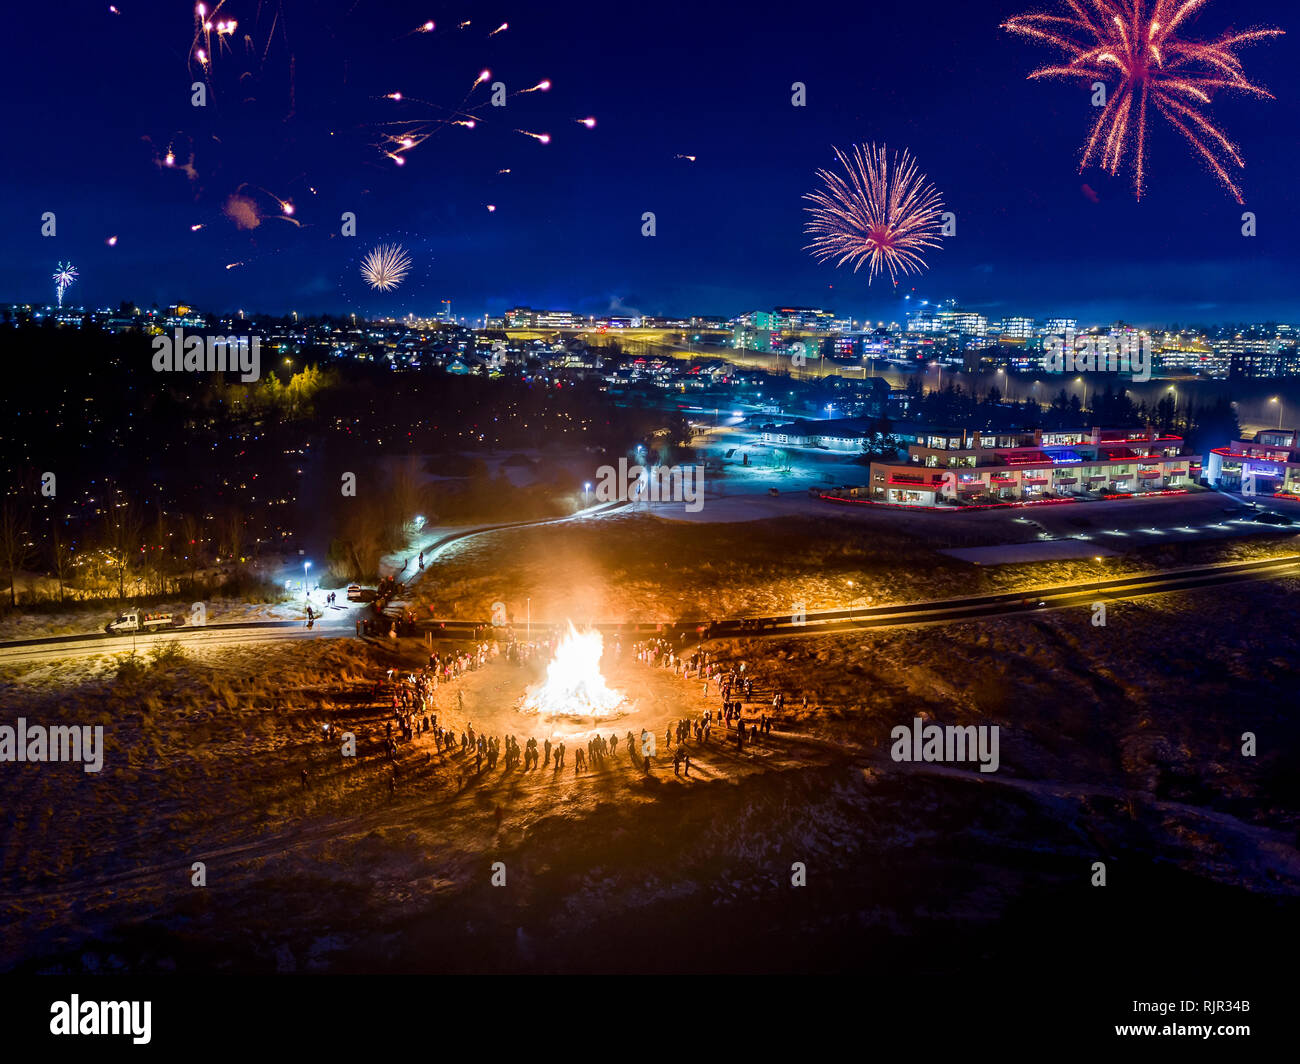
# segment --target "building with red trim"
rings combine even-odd
[[[1268,429],[1258,431],[1252,440],[1236,440],[1226,447],[1212,449],[1205,457],[1205,478],[1210,485],[1224,490],[1243,491],[1248,494],[1300,494],[1300,433],[1295,429]]]
[[[870,467],[869,497],[876,502],[930,506],[942,501],[979,503],[1077,497],[1090,498],[1182,489],[1198,481],[1201,470],[1201,457],[1182,454],[1184,440],[1177,436],[1158,436],[1154,430],[1101,429],[1019,432],[932,428],[916,443],[909,446],[907,462],[873,462]]]

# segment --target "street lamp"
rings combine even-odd
[[[1283,417],[1284,403],[1279,397],[1276,396],[1269,399],[1269,403],[1278,403],[1279,409],[1277,428],[1282,429],[1282,421]]]
[[[1086,408],[1087,398],[1086,381],[1081,375],[1075,380],[1082,385],[1082,393],[1083,391],[1081,408]]]
[[[305,603],[309,603],[308,576],[308,572],[311,566],[311,561],[304,561],[304,593]]]
[[[588,482],[584,484],[584,509],[588,504],[588,498],[591,488],[591,484]]]
[[[996,371],[996,375],[1002,375],[1003,379],[1004,393],[1007,398],[1014,399],[1011,386],[1012,380],[1004,368],[999,367]]]

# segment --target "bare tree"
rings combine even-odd
[[[30,512],[17,502],[7,501],[0,509],[0,559],[7,570],[9,581],[10,607],[16,607],[16,575],[34,556],[34,548],[30,538]]]
[[[143,522],[129,501],[119,503],[115,501],[116,492],[110,489],[106,500],[107,506],[104,523],[104,538],[117,578],[119,599],[124,599],[127,574],[140,548]]]
[[[183,555],[190,578],[191,587],[195,582],[198,568],[201,567],[204,554],[203,544],[204,538],[204,528],[199,518],[191,513],[186,513],[181,520],[181,534]]]
[[[74,555],[70,545],[62,534],[57,520],[52,520],[52,559],[54,571],[58,582],[60,603],[65,601],[65,587],[74,570]]]
[[[222,518],[220,528],[220,550],[222,554],[229,557],[236,565],[240,564],[246,539],[246,532],[243,515],[233,508],[226,511]]]

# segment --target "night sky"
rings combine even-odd
[[[119,1],[120,16],[99,1],[9,6],[0,96],[6,149],[0,183],[5,252],[0,263],[0,301],[52,302],[55,261],[73,260],[81,276],[66,298],[73,306],[188,302],[210,310],[435,314],[443,298],[468,319],[521,304],[590,313],[731,314],[781,303],[820,305],[852,317],[898,317],[912,285],[917,299],[955,298],[994,317],[1016,313],[1155,323],[1300,318],[1295,175],[1300,17],[1280,0],[1214,0],[1191,24],[1192,37],[1271,23],[1289,34],[1244,51],[1245,73],[1278,96],[1272,101],[1221,95],[1211,111],[1244,154],[1241,208],[1157,115],[1151,135],[1147,194],[1135,203],[1129,177],[1076,168],[1094,114],[1087,87],[1024,79],[1056,53],[998,29],[1005,18],[1031,9],[1022,3],[604,4],[299,3],[229,0],[213,18],[234,17],[254,41],[254,57],[216,55],[208,108],[190,107],[193,3]],[[817,263],[805,250],[803,194],[816,186],[815,168],[833,164],[832,147],[874,140],[910,149],[958,218],[958,235],[929,257],[930,271],[899,286]],[[375,147],[384,122],[419,114],[411,96],[454,108],[484,67],[513,92],[550,78],[552,90],[512,96],[504,109],[483,107],[477,129],[443,128],[396,166]],[[364,286],[357,262],[374,244],[398,240],[417,261],[404,285],[385,295]],[[234,193],[254,202],[262,221],[242,230],[222,210]],[[1259,236],[1241,237],[1241,210],[1257,212]],[[357,212],[358,236],[339,236],[341,212]],[[40,213],[57,212],[58,236],[40,236]],[[658,236],[641,237],[641,212],[656,212]],[[808,107],[791,107],[792,82],[807,83]],[[280,218],[276,197],[292,203],[298,227]],[[547,146],[513,130],[552,134]],[[435,33],[410,32],[433,18]],[[470,99],[486,105],[487,84]],[[170,146],[177,165],[160,164]]]

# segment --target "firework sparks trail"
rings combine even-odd
[[[59,262],[56,267],[56,271],[52,278],[55,282],[58,307],[62,307],[64,293],[74,282],[78,276],[78,271],[72,264]]]
[[[492,70],[484,68],[480,71],[459,103],[453,106],[441,105],[406,95],[399,91],[386,94],[384,99],[416,106],[427,112],[406,118],[394,119],[370,124],[378,132],[379,140],[374,146],[397,166],[405,165],[405,155],[421,145],[440,130],[455,126],[473,130],[488,111],[488,101],[481,97],[475,100],[477,89],[492,79]],[[534,85],[508,93],[507,97],[549,91],[552,87],[551,79],[543,79]],[[515,131],[547,145],[552,137],[549,133],[535,133],[525,130]],[[489,39],[508,29],[508,24],[504,23],[486,35]],[[594,129],[595,118],[574,120]],[[470,21],[461,21],[457,28],[462,30],[470,25]],[[422,32],[422,26],[411,33]]]
[[[1183,136],[1238,203],[1244,202],[1240,188],[1234,183],[1229,167],[1245,168],[1238,149],[1207,114],[1213,92],[1220,89],[1272,100],[1271,93],[1246,78],[1237,50],[1284,33],[1280,28],[1260,28],[1228,33],[1213,40],[1191,40],[1181,35],[1185,23],[1209,0],[1067,0],[1068,11],[1061,13],[1033,13],[1015,17],[1002,25],[1007,31],[1056,46],[1067,54],[1065,62],[1041,67],[1028,74],[1029,79],[1057,78],[1116,84],[1091,130],[1080,161],[1080,171],[1094,163],[1115,176],[1127,159],[1132,163],[1134,195],[1141,199],[1146,171],[1148,111],[1153,107]]]
[[[371,287],[380,291],[389,291],[397,287],[406,276],[412,265],[409,253],[399,244],[378,246],[369,252],[361,264],[361,273]]]
[[[820,262],[835,260],[836,267],[852,261],[855,273],[864,264],[869,265],[869,283],[884,269],[896,286],[899,274],[920,273],[925,267],[923,251],[939,247],[942,202],[938,192],[919,171],[908,152],[896,153],[891,168],[885,145],[854,146],[851,158],[834,149],[846,174],[817,170],[824,187],[803,197],[815,205],[806,209],[812,216],[804,231],[816,239],[807,247]]]

